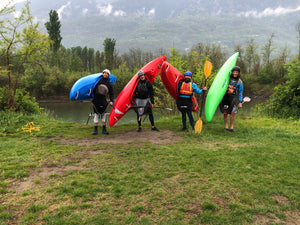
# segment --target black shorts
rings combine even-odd
[[[220,104],[219,105],[220,111],[224,114],[231,114],[234,107],[236,103],[235,102],[235,95],[231,95],[225,94]]]
[[[190,98],[181,98],[179,97],[176,103],[177,105],[178,110],[181,112],[186,113],[188,111],[192,110],[193,102],[192,104],[192,99]]]
[[[105,111],[108,105],[108,103],[106,99],[104,98],[96,99],[95,97],[92,101],[94,110],[95,113],[99,114],[103,114]]]

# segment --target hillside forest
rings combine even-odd
[[[270,100],[262,111],[273,116],[299,118],[300,98],[300,54],[293,57],[287,47],[278,49],[273,43],[276,35],[272,33],[262,46],[257,45],[254,38],[249,39],[242,45],[238,45],[230,52],[225,51],[220,45],[213,43],[196,43],[186,52],[180,52],[174,48],[166,50],[156,46],[152,46],[153,51],[149,52],[139,48],[129,48],[124,54],[119,54],[116,45],[118,40],[108,37],[103,41],[103,51],[85,46],[78,46],[67,48],[61,44],[60,26],[61,26],[57,12],[52,9],[49,13],[49,21],[44,24],[35,21],[30,10],[30,3],[26,3],[18,17],[10,18],[15,11],[14,6],[8,6],[0,10],[0,110],[32,112],[39,111],[34,99],[45,99],[56,98],[67,99],[72,85],[80,78],[87,75],[101,72],[107,68],[119,79],[114,89],[116,98],[118,94],[126,84],[139,69],[152,60],[162,55],[166,55],[169,62],[182,73],[189,69],[193,74],[193,79],[200,88],[204,86],[204,62],[209,59],[213,66],[212,74],[208,78],[207,86],[210,86],[219,69],[229,56],[236,52],[240,52],[237,65],[241,67],[242,77],[247,95],[254,95],[271,96]],[[174,103],[163,86],[158,76],[154,83],[157,104],[168,106]],[[291,37],[300,43],[300,21],[295,29],[299,32],[299,37]],[[48,33],[41,33],[41,26],[46,26]]]

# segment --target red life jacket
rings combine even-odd
[[[183,82],[180,88],[179,93],[181,95],[183,95],[192,96],[193,94],[192,82],[186,83],[187,82]]]

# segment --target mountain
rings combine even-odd
[[[60,17],[61,25],[62,42],[65,47],[80,46],[86,46],[101,50],[104,49],[102,43],[105,38],[116,38],[117,50],[122,53],[131,48],[140,48],[145,51],[150,51],[154,52],[163,49],[167,51],[173,47],[181,51],[185,51],[200,42],[207,43],[217,43],[230,52],[234,51],[234,46],[238,44],[245,45],[247,40],[254,38],[255,42],[260,46],[266,43],[274,32],[274,45],[279,48],[286,46],[296,55],[298,47],[298,34],[295,27],[300,20],[300,0],[183,0],[77,0],[55,0],[49,1],[31,0],[31,6],[32,14],[43,24],[49,20],[49,13],[51,9],[57,11]]]

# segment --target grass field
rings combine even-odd
[[[29,116],[0,113],[0,224],[300,224],[300,147],[299,121],[285,120],[278,120],[267,118],[238,116],[235,127],[236,133],[224,131],[222,118],[215,118],[209,123],[204,120],[202,134],[179,131],[181,127],[181,118],[177,116],[160,119],[156,124],[161,132],[151,132],[149,124],[144,124],[142,133],[136,133],[136,124],[124,124],[108,129],[111,135],[91,135],[93,127],[79,124],[62,122],[49,119],[44,115],[33,115]]]

